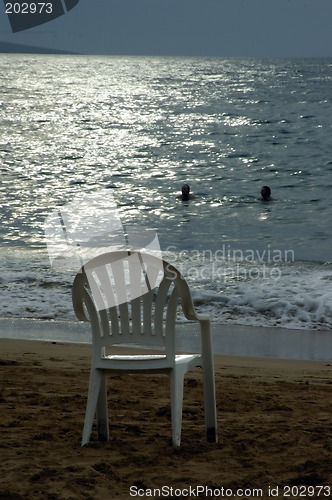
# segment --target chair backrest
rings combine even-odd
[[[73,304],[76,315],[79,320],[89,320],[92,326],[93,344],[97,349],[117,344],[131,344],[163,348],[167,356],[175,356],[175,327],[177,307],[180,300],[184,315],[189,319],[194,319],[194,309],[188,284],[176,268],[169,263],[149,254],[138,252],[109,252],[108,253],[98,256],[87,263],[76,276],[73,285]]]

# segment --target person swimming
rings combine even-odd
[[[261,197],[258,199],[261,201],[273,201],[273,199],[271,196],[271,188],[268,186],[263,186],[261,189]]]
[[[177,198],[182,200],[183,201],[188,201],[195,198],[195,196],[191,193],[190,192],[190,187],[188,184],[184,184],[182,187],[182,194],[177,196]]]

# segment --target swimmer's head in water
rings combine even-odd
[[[267,198],[268,200],[271,194],[271,190],[269,186],[263,186],[261,189],[261,194],[262,198],[267,200]]]

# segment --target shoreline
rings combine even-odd
[[[213,348],[214,354],[219,355],[262,358],[327,361],[332,360],[332,332],[321,330],[298,330],[273,327],[259,327],[228,324],[223,325],[211,323]],[[90,344],[90,324],[76,321],[63,321],[31,319],[10,319],[0,318],[0,339],[35,340],[53,342],[61,342]],[[177,324],[178,337],[177,344],[180,351],[197,349],[199,342],[199,328],[198,323],[188,323]]]

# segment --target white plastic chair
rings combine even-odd
[[[91,322],[92,334],[92,359],[86,413],[82,439],[82,446],[89,442],[95,413],[97,422],[98,440],[109,441],[106,377],[107,372],[152,372],[166,373],[170,378],[172,441],[175,446],[180,446],[181,437],[184,377],[187,370],[200,365],[203,369],[204,397],[206,437],[209,442],[217,442],[217,427],[214,370],[209,318],[195,312],[188,284],[176,268],[167,262],[150,255],[136,252],[112,252],[97,257],[88,262],[75,277],[72,294],[74,310],[78,319]],[[200,322],[201,348],[199,353],[191,354],[176,354],[176,315],[179,302],[187,319]],[[116,345],[131,347],[131,355],[112,354],[111,347]],[[132,355],[133,347],[147,348],[154,354],[144,354],[137,348],[137,354]]]

